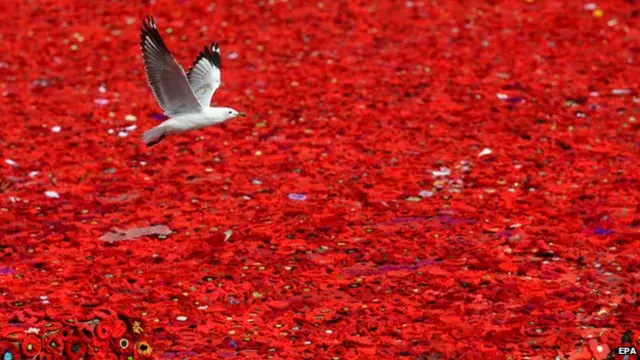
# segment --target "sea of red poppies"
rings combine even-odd
[[[640,242],[640,57],[639,4],[634,0],[410,1],[191,0],[141,1],[13,0],[0,2],[0,345],[3,359],[415,359],[614,359],[617,346],[639,345]],[[146,81],[139,45],[139,28],[145,15],[153,15],[164,40],[180,64],[188,68],[206,43],[221,43],[223,84],[212,101],[249,114],[220,126],[171,137],[148,149],[140,135],[163,119]]]

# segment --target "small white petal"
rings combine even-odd
[[[125,131],[120,131],[118,134],[118,136],[123,138],[128,136],[128,133]]]
[[[225,238],[224,240],[225,242],[232,236],[233,232],[232,230],[228,230],[224,232]]]
[[[136,125],[132,125],[127,127],[124,129],[127,131],[134,131],[137,127]]]
[[[30,333],[39,334],[40,329],[31,327],[27,330],[25,330],[26,333]]]
[[[419,196],[423,198],[426,198],[431,197],[435,194],[431,191],[429,191],[423,190],[419,192]]]
[[[175,319],[178,321],[182,321],[181,322],[187,321],[188,318],[185,316],[179,316]]]
[[[497,98],[501,100],[505,100],[508,99],[508,95],[500,93],[498,93],[497,96]]]
[[[129,114],[125,116],[125,120],[127,121],[134,122],[138,119],[137,118],[135,115]]]
[[[5,159],[5,163],[13,167],[18,167],[18,164],[14,161],[11,159]]]
[[[486,148],[482,150],[478,155],[478,157],[487,156],[485,155],[490,155],[492,152],[492,150],[488,148]]]
[[[443,167],[438,171],[432,171],[432,175],[435,177],[442,177],[450,175],[451,173],[449,169],[445,167]]]
[[[32,171],[27,175],[31,178],[33,178],[39,174],[39,172],[37,171]]]
[[[55,133],[57,133],[61,131],[61,127],[57,125],[53,127],[52,127],[51,131]]]
[[[631,92],[631,90],[629,89],[613,89],[612,92],[612,94],[617,95],[623,95],[630,94]]]
[[[49,198],[58,198],[60,197],[58,193],[54,191],[45,191],[45,196]]]
[[[594,3],[588,3],[584,5],[584,10],[588,11],[592,11],[596,9],[597,7],[598,6]]]

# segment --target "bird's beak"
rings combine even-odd
[[[246,117],[246,114],[244,113],[239,113],[238,116],[245,117]]]

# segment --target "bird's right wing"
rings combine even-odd
[[[147,17],[143,23],[141,30],[141,45],[146,72],[148,81],[156,100],[167,116],[172,117],[184,113],[188,113],[198,111],[201,107],[195,95],[192,90],[185,73],[183,69],[176,61],[169,51],[163,41],[152,17]]]
[[[209,46],[205,46],[204,50],[200,52],[198,56],[191,67],[188,71],[187,76],[192,89],[202,107],[206,107],[210,106],[211,98],[220,85],[221,81],[221,58],[219,45],[214,43]]]

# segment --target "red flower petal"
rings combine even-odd
[[[108,341],[101,340],[95,337],[88,345],[88,349],[87,354],[92,357],[96,359],[104,359],[108,353],[112,352],[109,345]]]
[[[53,334],[45,336],[43,340],[44,348],[46,351],[58,354],[64,352],[64,342],[62,336],[58,333],[53,333]]]
[[[115,338],[118,338],[123,336],[127,329],[127,328],[126,324],[122,321],[120,320],[116,320],[111,324],[111,328],[112,332],[111,336]]]
[[[66,342],[70,340],[70,339],[74,337],[74,330],[71,328],[67,326],[66,326],[62,328],[59,333],[65,343]]]
[[[98,324],[94,330],[94,332],[97,338],[102,339],[109,339],[112,335],[113,331],[113,327],[110,321],[111,320],[104,320]]]
[[[65,341],[64,354],[68,359],[73,360],[78,360],[82,358],[87,352],[87,344],[83,338],[78,336],[74,336]]]
[[[113,338],[111,345],[111,349],[118,354],[123,355],[129,355],[134,354],[135,347],[132,339],[127,333],[119,338]]]
[[[34,357],[41,353],[42,348],[42,344],[41,339],[37,336],[33,334],[28,334],[21,342],[20,348],[23,355],[27,357]]]
[[[0,342],[0,359],[20,359],[20,352],[15,344],[12,343],[7,341],[4,341]]]

